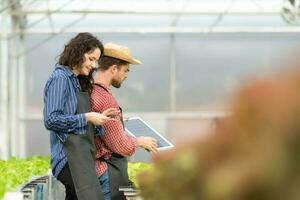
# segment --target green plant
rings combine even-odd
[[[17,186],[25,183],[33,176],[43,175],[43,174],[47,173],[50,167],[50,157],[42,156],[35,156],[23,159],[18,159],[13,157],[6,161],[0,159],[0,198],[1,200],[6,192],[15,190]],[[128,163],[128,172],[130,180],[137,186],[138,184],[137,179],[137,175],[141,172],[151,169],[151,165],[146,163],[139,162],[137,163]]]
[[[13,191],[17,186],[24,183],[29,180],[30,177],[44,174],[49,170],[50,166],[50,159],[49,157],[41,156],[34,156],[28,158],[22,159],[18,159],[14,157],[13,157],[6,161],[2,160],[0,160],[0,199],[3,198],[5,192],[9,191]]]
[[[141,162],[138,162],[134,163],[128,163],[128,171],[129,179],[133,182],[135,186],[138,186],[139,185],[137,179],[138,174],[140,174],[142,172],[148,171],[152,169],[152,165],[150,164],[145,163]]]
[[[196,200],[200,199],[211,200],[300,200],[300,194],[300,125],[299,121],[300,115],[300,70],[279,79],[266,77],[259,81],[253,82],[249,85],[241,89],[232,105],[232,115],[219,123],[214,134],[204,140],[200,139],[184,145],[178,146],[175,150],[164,155],[158,155],[154,163],[154,170],[139,177],[142,198],[146,200]],[[300,68],[299,64],[296,69]]]

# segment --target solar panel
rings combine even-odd
[[[162,150],[167,149],[175,146],[154,129],[139,117],[133,117],[126,120],[124,120],[124,124],[126,132],[131,135],[135,137],[145,136],[146,137],[152,137],[156,139],[157,141],[157,145],[158,145],[157,149],[160,150]]]

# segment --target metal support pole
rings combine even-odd
[[[174,34],[171,34],[170,43],[170,111],[172,112],[176,111],[176,57],[175,38]]]
[[[19,150],[18,139],[19,141],[18,132],[18,121],[17,117],[18,103],[18,98],[15,98],[18,96],[17,89],[18,80],[17,77],[17,62],[18,64],[17,57],[17,47],[18,37],[16,36],[11,39],[10,52],[9,56],[11,61],[10,63],[9,78],[9,83],[10,87],[9,92],[9,111],[10,117],[9,124],[9,128],[11,132],[10,136],[11,140],[10,139],[11,149],[11,155],[14,156],[18,157],[19,155]],[[14,35],[17,31],[18,27],[18,23],[16,20],[12,20],[13,31]]]
[[[9,141],[8,120],[8,38],[8,31],[7,33],[8,27],[8,11],[4,10],[1,14],[2,25],[0,35],[1,33],[1,52],[0,56],[1,60],[0,62],[1,74],[0,84],[1,88],[1,107],[0,114],[1,112],[0,137],[0,141],[1,159],[8,159],[10,154],[9,149]],[[2,7],[6,8],[8,1],[4,0],[2,0]]]
[[[25,122],[26,116],[25,111],[26,99],[26,95],[25,90],[26,92],[26,88],[25,75],[26,77],[25,68],[25,56],[23,53],[18,59],[18,63],[19,71],[18,76],[19,74],[18,80],[19,78],[19,92],[18,90],[19,96],[19,123],[19,128],[20,148],[20,157],[26,157],[26,134],[25,136],[26,130],[26,120]],[[24,35],[20,35],[19,46],[20,52],[23,52],[25,48],[24,45]]]

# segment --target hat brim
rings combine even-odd
[[[130,59],[132,60],[128,63],[136,65],[141,64],[143,63],[139,60],[137,59]]]
[[[110,49],[106,48],[108,49],[104,49],[104,55],[110,57],[116,58],[120,60],[122,60],[134,65],[140,64],[143,62],[139,61],[141,60],[135,59],[126,55],[120,54],[122,53],[118,52],[117,51],[113,49]]]

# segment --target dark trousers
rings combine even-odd
[[[59,175],[58,175],[57,179],[65,186],[65,193],[66,195],[65,200],[77,200],[77,197],[73,181],[69,167],[68,163],[66,163],[66,164]]]

